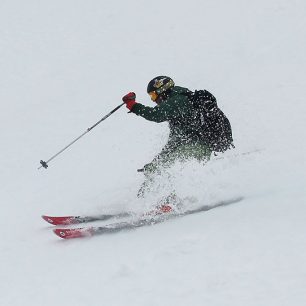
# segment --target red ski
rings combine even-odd
[[[85,237],[90,237],[95,235],[118,232],[124,230],[134,229],[140,227],[148,225],[152,225],[156,223],[160,222],[161,219],[157,221],[152,218],[148,219],[142,219],[134,221],[128,222],[120,222],[107,225],[103,226],[84,228],[76,228],[64,229],[66,228],[58,229],[53,229],[54,233],[61,238],[66,239],[78,238]]]
[[[93,233],[92,228],[76,228],[74,229],[55,229],[53,230],[56,235],[62,238],[67,239],[85,237],[89,237],[93,235]]]
[[[112,214],[108,214],[93,216],[51,216],[43,215],[42,218],[47,222],[53,225],[69,225],[78,224],[96,221],[101,221],[108,220],[114,218],[122,218],[132,216],[132,213],[124,212],[125,213]],[[165,213],[172,211],[172,207],[169,205],[162,205],[157,208],[156,209],[144,214],[144,216],[155,215],[157,215]]]
[[[129,213],[121,213],[117,214],[108,214],[93,216],[51,216],[43,215],[42,218],[47,222],[53,225],[68,225],[84,223],[101,220],[100,221],[108,220],[112,218],[121,218],[131,216],[131,214]]]
[[[55,217],[43,215],[42,218],[47,222],[54,225],[69,225],[78,223],[77,220],[78,217],[70,216]]]

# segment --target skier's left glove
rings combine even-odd
[[[136,94],[133,92],[131,92],[127,94],[122,98],[123,102],[127,105],[126,106],[129,110],[133,110],[132,109],[137,102],[135,101],[136,97]]]

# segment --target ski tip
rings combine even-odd
[[[43,220],[44,220],[49,223],[53,225],[70,225],[78,222],[74,221],[76,220],[76,217],[70,216],[59,217],[55,217],[44,215],[42,215]]]
[[[51,224],[54,224],[54,222],[52,218],[52,217],[44,215],[40,216],[42,217],[42,219]]]
[[[93,233],[92,228],[76,228],[74,229],[54,229],[53,232],[59,237],[64,239],[68,239],[85,237],[89,237],[93,235]]]

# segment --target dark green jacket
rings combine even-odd
[[[148,107],[138,103],[134,105],[131,112],[148,120],[159,123],[165,121],[169,122],[170,132],[169,141],[174,144],[179,145],[179,144],[196,143],[201,142],[195,134],[200,126],[192,124],[193,122],[194,110],[187,96],[187,92],[191,92],[186,88],[175,86],[167,99],[160,104],[154,107]]]

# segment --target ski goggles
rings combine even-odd
[[[151,99],[151,100],[155,102],[157,100],[158,96],[159,95],[155,92],[157,91],[153,91],[148,93]]]

